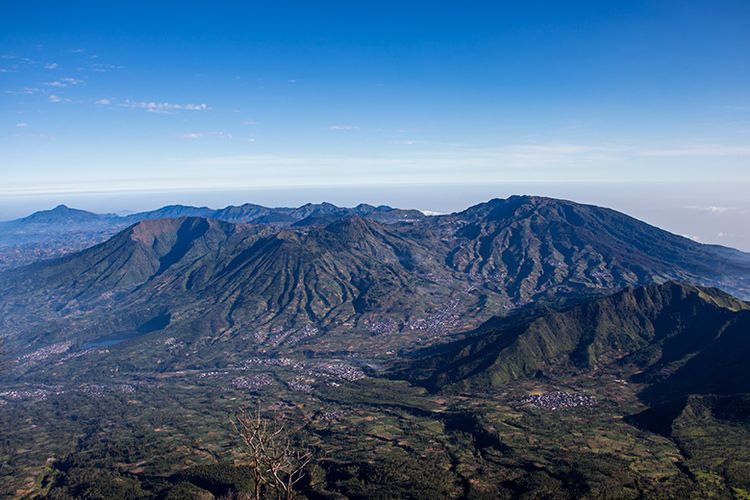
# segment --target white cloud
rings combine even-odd
[[[712,206],[702,206],[690,205],[685,207],[686,209],[699,211],[708,212],[715,214],[720,215],[724,214],[728,212],[732,212],[736,210],[734,207]]]
[[[56,63],[48,63],[44,64],[44,66],[45,69],[55,69],[59,67],[60,66]]]
[[[5,93],[8,94],[21,94],[30,95],[35,94],[40,92],[42,91],[38,88],[32,87],[25,87],[20,90],[16,91],[10,90],[6,90]]]
[[[71,99],[67,98],[64,98],[60,96],[52,94],[54,95],[48,95],[48,100],[51,102],[55,103],[66,102],[71,102]]]
[[[110,99],[106,98],[103,98],[96,101],[95,100],[95,104],[106,106],[112,104],[112,101]]]
[[[44,85],[52,87],[62,87],[75,86],[84,83],[84,80],[68,77],[64,78],[60,78],[59,80],[49,82],[45,82]]]
[[[347,131],[351,131],[360,130],[360,126],[350,125],[332,125],[328,127],[331,130]]]
[[[203,111],[211,109],[206,104],[202,103],[198,104],[192,103],[181,104],[164,102],[158,102],[152,101],[148,102],[144,101],[134,101],[126,100],[121,106],[130,108],[147,110],[148,112],[159,113],[168,113],[185,110],[188,111]]]
[[[24,128],[28,126],[28,124],[24,122],[18,122],[20,123],[16,123],[15,126],[17,128]]]
[[[94,72],[103,73],[124,69],[126,66],[111,64],[95,63],[91,65]]]
[[[398,140],[396,141],[392,141],[388,142],[391,144],[400,145],[419,145],[438,144],[432,141],[420,140]]]
[[[206,138],[229,139],[233,138],[232,134],[227,132],[221,131],[216,132],[191,132],[183,134],[180,136],[182,139],[191,140]]]

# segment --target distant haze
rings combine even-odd
[[[134,192],[78,195],[64,194],[28,197],[0,197],[0,220],[22,217],[34,211],[51,208],[61,203],[100,213],[123,213],[153,209],[169,204],[178,204],[217,207],[253,203],[268,206],[298,206],[306,203],[327,201],[342,206],[354,206],[360,203],[384,204],[400,208],[415,208],[423,211],[442,213],[453,212],[492,198],[503,198],[515,194],[533,194],[573,200],[612,208],[675,233],[706,243],[714,243],[750,251],[750,187],[745,185],[668,183],[586,183],[523,184],[508,183],[502,184],[443,186],[362,186],[322,188],[261,189],[236,191],[176,191]]]

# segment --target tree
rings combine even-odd
[[[296,446],[283,424],[277,420],[263,417],[259,406],[256,412],[252,413],[243,410],[237,413],[232,421],[233,426],[245,446],[249,458],[247,464],[252,471],[254,482],[254,499],[259,500],[273,496],[280,500],[293,500],[299,496],[294,487],[306,476],[305,469],[312,460],[312,452],[304,448]]]

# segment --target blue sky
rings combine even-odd
[[[239,190],[368,189],[385,194],[389,186],[546,185],[558,183],[605,183],[727,185],[728,195],[739,197],[750,184],[750,7],[747,1],[320,2],[47,2],[0,0],[0,196],[5,206],[30,197],[65,199],[89,195]]]

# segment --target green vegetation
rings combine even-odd
[[[747,497],[749,403],[750,312],[748,304],[715,289],[665,282],[605,295],[610,288],[680,277],[727,283],[743,291],[745,275],[729,278],[744,257],[736,255],[714,268],[704,264],[716,249],[702,247],[610,211],[552,200],[518,197],[479,205],[459,214],[395,223],[334,216],[292,227],[240,225],[204,218],[156,219],[133,226],[108,241],[72,256],[0,274],[0,325],[9,354],[0,391],[0,496],[36,498],[203,498],[278,496],[292,498],[299,493],[308,498],[624,498]],[[232,415],[260,404],[289,432],[254,455],[252,440],[232,427]],[[302,450],[294,461],[279,450]],[[267,474],[275,468],[281,481]]]

